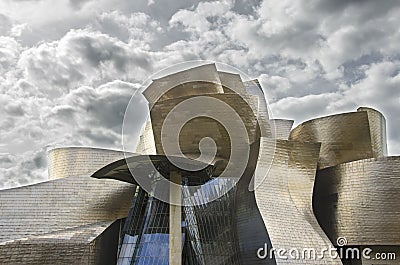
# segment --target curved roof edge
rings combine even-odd
[[[341,163],[340,164],[328,167],[319,170],[317,170],[322,172],[326,170],[330,170],[333,168],[338,167],[342,167],[359,163],[380,162],[378,161],[399,161],[399,169],[400,167],[400,156],[383,156],[381,157],[376,157],[363,159],[355,160],[347,162]]]
[[[138,185],[132,175],[131,166],[130,168],[129,164],[139,168],[137,172],[141,173],[145,170],[157,170],[161,174],[165,176],[164,172],[160,172],[160,168],[157,163],[163,163],[159,165],[171,167],[179,171],[185,171],[185,172],[190,170],[180,169],[167,158],[173,156],[157,155],[139,155],[137,156],[133,156],[128,158],[124,158],[111,163],[99,169],[90,176],[90,177],[98,179],[112,179],[130,183]],[[213,164],[208,164],[195,160],[182,157],[178,157],[174,156],[175,162],[179,162],[190,166],[202,166],[201,170],[189,171],[197,174],[205,175],[203,176],[207,177],[211,177],[213,172],[224,164],[217,161]]]
[[[382,118],[383,117],[385,116],[379,111],[370,107],[358,107],[356,111],[354,111],[339,113],[333,114],[319,117],[308,120],[305,121],[299,124],[294,128],[291,130],[293,131],[297,129],[299,127],[303,125],[305,125],[309,123],[322,120],[327,118],[331,118],[341,116],[351,115],[362,112],[367,112],[367,110],[371,110],[381,114]]]
[[[47,152],[51,152],[55,150],[67,150],[74,149],[91,150],[115,152],[127,153],[135,155],[137,153],[133,152],[130,152],[119,149],[112,149],[100,147],[84,146],[55,146],[57,147],[52,147],[48,148]]]

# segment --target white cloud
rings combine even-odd
[[[175,26],[180,24],[184,26],[184,29],[191,32],[200,34],[209,31],[213,23],[213,19],[215,23],[219,20],[225,19],[228,17],[233,6],[233,2],[228,0],[223,1],[203,2],[199,3],[195,10],[180,10],[174,14],[171,18],[169,22],[171,26]]]
[[[239,16],[232,22],[231,34],[240,42],[249,47],[249,53],[254,53],[263,56],[278,55],[293,59],[300,59],[310,65],[317,61],[323,66],[323,70],[329,74],[334,71],[347,61],[354,60],[372,52],[379,52],[385,54],[390,54],[398,51],[397,45],[400,35],[397,29],[400,16],[400,4],[395,1],[387,1],[383,4],[376,1],[370,1],[366,4],[361,4],[356,1],[332,1],[331,5],[326,3],[329,1],[285,1],[263,1],[259,10],[257,16]]]
[[[37,86],[51,96],[58,96],[76,87],[83,85],[96,85],[116,79],[128,80],[132,81],[137,80],[142,80],[148,73],[151,68],[148,54],[139,48],[124,42],[105,34],[88,30],[70,30],[63,38],[58,41],[44,43],[26,50],[21,54],[18,65],[24,72],[25,79],[29,82]]]
[[[14,39],[10,37],[8,37],[0,36],[0,74],[3,75],[10,70],[15,68],[17,62],[21,51],[22,49],[19,43]]]
[[[93,27],[104,33],[117,38],[126,42],[129,41],[138,45],[143,48],[155,41],[156,41],[159,36],[165,33],[165,30],[163,29],[158,21],[154,20],[148,15],[144,13],[136,12],[129,15],[125,15],[119,11],[114,11],[110,12],[105,12],[96,17],[95,21],[92,26]]]
[[[261,74],[258,79],[262,85],[266,93],[266,96],[269,101],[275,101],[279,98],[285,97],[290,95],[290,92],[292,88],[292,86],[291,82],[287,78],[280,76],[270,76],[267,74]]]

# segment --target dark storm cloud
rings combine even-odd
[[[131,36],[130,28],[133,26],[129,18],[119,12],[115,11],[110,13],[104,13],[97,17],[95,20],[93,27],[98,30],[113,37],[117,38],[125,42],[128,42]],[[150,26],[149,24],[145,26]]]
[[[371,6],[382,7],[377,9],[379,10],[377,11],[391,7],[396,4],[397,0],[387,0],[383,1],[367,0],[323,0],[321,1],[309,1],[312,3],[316,3],[315,8],[317,9],[316,10],[330,13],[333,12],[339,12],[346,8],[351,7],[362,8],[363,6],[367,6],[371,9]],[[370,11],[376,13],[377,10],[372,10]]]
[[[75,106],[65,105],[58,105],[53,108],[50,116],[54,116],[58,120],[66,122],[68,121],[70,122],[74,121],[77,111]]]
[[[189,0],[185,1],[175,0],[168,1],[158,0],[142,0],[136,1],[134,5],[132,5],[132,2],[128,0],[124,0],[122,1],[117,1],[121,7],[120,10],[127,13],[134,12],[143,12],[148,14],[152,17],[163,23],[167,24],[172,15],[177,12],[177,10],[193,8],[199,2],[195,0]]]
[[[52,97],[59,96],[67,92],[72,88],[84,85],[96,86],[115,79],[130,80],[128,81],[140,80],[146,76],[146,73],[150,71],[152,66],[149,61],[150,60],[146,52],[136,48],[129,43],[126,43],[99,32],[93,32],[85,30],[76,30],[68,33],[58,42],[45,43],[27,50],[22,53],[19,61],[19,66],[24,69],[27,80],[36,85]]]
[[[348,85],[349,85],[365,78],[366,78],[365,67],[365,66],[370,65],[373,63],[381,62],[385,60],[385,58],[382,54],[374,52],[370,54],[361,56],[361,57],[355,60],[349,60],[343,64],[343,81]]]
[[[78,9],[82,8],[87,2],[90,2],[94,0],[69,0],[69,2],[73,8]]]
[[[27,152],[21,156],[9,158],[13,163],[11,166],[6,160],[4,165],[4,160],[4,155],[0,154],[0,189],[17,186],[24,185],[44,180],[43,176],[47,171],[47,153],[46,149],[42,149],[35,152]]]
[[[33,162],[36,168],[43,168],[47,167],[47,163],[46,154],[47,153],[44,152],[36,154],[34,158],[33,157]]]
[[[25,109],[24,111],[23,106],[16,104],[12,102],[6,106],[5,109],[6,113],[12,116],[23,116],[25,113]]]
[[[116,67],[120,71],[124,71],[129,59],[126,55],[124,48],[120,46],[113,45],[113,43],[109,43],[101,45],[98,45],[98,41],[88,37],[82,37],[84,38],[77,39],[74,44],[75,45],[75,50],[80,53],[86,58],[88,63],[93,67],[98,67],[101,63],[109,61],[113,62],[114,67]],[[145,62],[145,58],[139,58],[138,62],[139,61]]]
[[[262,1],[260,0],[243,0],[241,1],[234,1],[234,5],[233,10],[234,11],[239,14],[243,14],[248,15],[254,14],[257,9],[260,5]]]
[[[164,48],[165,46],[181,39],[186,39],[190,37],[189,35],[174,28],[167,28],[157,19],[145,13],[137,12],[129,14],[125,14],[120,11],[115,11],[109,12],[102,13],[95,18],[94,22],[91,23],[91,27],[94,29],[102,32],[125,42],[133,42],[138,43],[139,46],[147,45],[153,49],[158,50]]]
[[[78,133],[84,137],[88,138],[92,143],[107,145],[112,145],[110,146],[116,145],[118,144],[117,139],[118,141],[118,137],[114,134],[109,131],[107,131],[99,129],[85,129],[81,130],[78,130]]]
[[[88,102],[84,107],[86,111],[87,115],[91,115],[93,117],[92,121],[94,126],[99,126],[100,124],[105,127],[112,128],[118,133],[121,131],[120,128],[124,116],[125,110],[130,99],[130,94],[130,93],[123,96],[105,97],[100,98],[95,102]]]
[[[11,37],[8,37],[0,36],[0,74],[4,76],[5,73],[9,71],[15,71],[15,67],[21,52],[21,47],[17,41]]]
[[[15,157],[9,154],[4,154],[0,153],[0,167],[3,168],[7,168],[11,166],[15,163]]]
[[[96,36],[90,35],[84,35],[82,34],[71,40],[69,49],[71,49],[85,58],[91,67],[98,67],[104,63],[111,62],[113,67],[122,72],[125,72],[130,62],[136,66],[148,70],[152,68],[149,61],[145,54],[135,53],[129,53],[129,50],[134,48],[119,42],[115,39],[108,38],[106,35],[100,35]]]
[[[9,34],[12,27],[12,23],[9,17],[5,16],[5,15],[0,13],[0,36],[4,35],[8,35]]]
[[[86,126],[93,128],[94,127],[103,127],[112,130],[115,134],[120,134],[122,129],[122,123],[126,108],[137,88],[131,84],[118,81],[115,81],[99,87],[95,89],[90,87],[81,87],[73,91],[59,102],[63,106],[61,113],[59,107],[56,107],[57,111],[57,115],[63,115],[65,119],[70,119],[73,115],[77,121],[85,120]],[[134,103],[138,105],[138,110],[147,108],[147,104],[141,99]]]

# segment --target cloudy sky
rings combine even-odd
[[[400,13],[400,1],[352,0],[290,0],[268,1],[246,0],[241,1],[143,0],[0,0],[0,189],[42,181],[47,178],[46,149],[56,146],[78,146],[82,145],[121,149],[121,128],[124,111],[131,96],[151,74],[170,65],[190,60],[213,60],[229,64],[260,80],[266,91],[274,118],[294,118],[297,124],[312,117],[354,110],[359,106],[371,106],[383,112],[387,119],[390,155],[400,154]],[[138,127],[142,121],[138,116]]]

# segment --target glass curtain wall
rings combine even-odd
[[[202,189],[202,194],[197,193],[189,195],[187,185],[201,185],[202,179],[196,176],[183,176],[182,181],[184,186],[183,191],[183,201],[192,202],[212,195],[225,194],[218,199],[202,205],[182,207],[182,219],[183,265],[239,265],[237,238],[235,232],[234,213],[235,205],[235,188],[229,191],[224,190],[226,179],[215,179],[204,184],[205,189]],[[138,186],[136,189],[134,199],[123,229],[121,235],[118,257],[118,265],[169,265],[169,204],[158,200]]]

